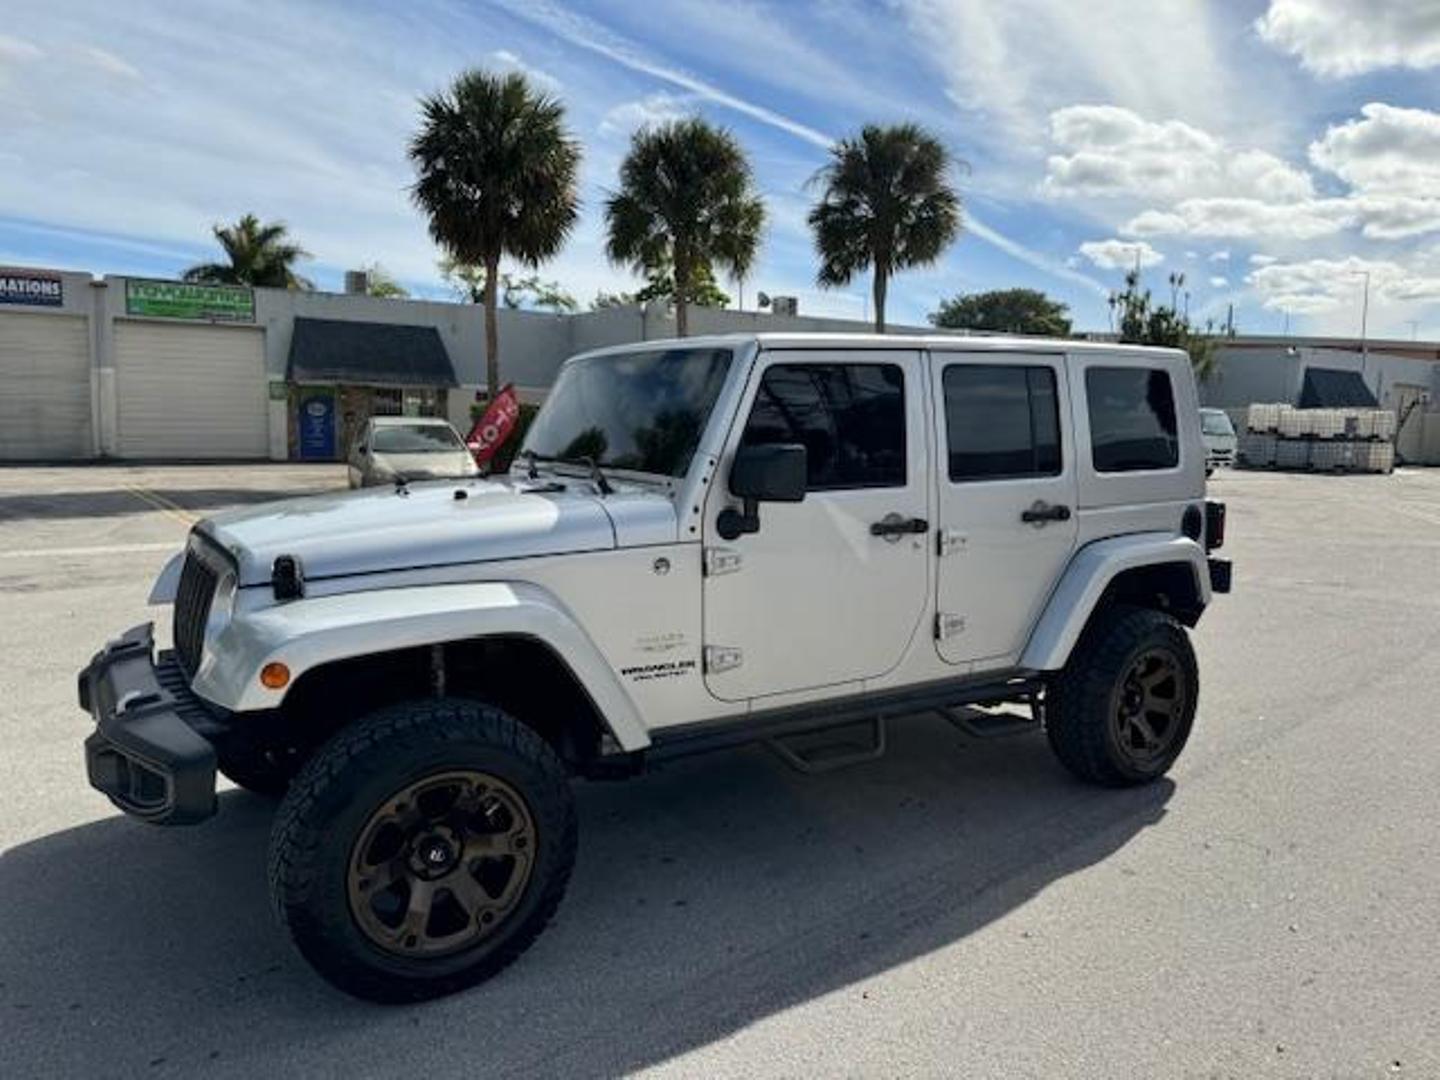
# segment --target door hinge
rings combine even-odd
[[[967,544],[967,535],[956,530],[942,529],[937,534],[937,549],[939,557],[944,557],[958,551],[964,551]]]
[[[738,571],[742,565],[742,554],[736,550],[722,547],[708,547],[704,550],[703,565],[704,576],[711,577],[720,576]]]
[[[743,662],[743,651],[737,647],[717,646],[704,646],[704,666],[707,674],[716,673],[732,670],[741,666]]]
[[[958,614],[939,612],[936,616],[935,633],[936,639],[942,641],[961,633],[965,630],[966,624],[965,617]]]

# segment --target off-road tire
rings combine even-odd
[[[578,826],[565,764],[536,732],[499,709],[479,702],[440,698],[387,707],[347,727],[320,748],[295,778],[277,813],[270,840],[268,876],[274,910],[302,955],[333,985],[357,997],[382,1003],[417,1001],[457,992],[492,976],[518,957],[547,925],[562,899],[575,859]],[[364,933],[350,905],[347,877],[354,844],[374,811],[410,783],[455,769],[477,769],[500,780],[524,800],[537,833],[533,862],[519,900],[489,937],[460,953],[435,957],[399,956],[380,948]]]
[[[1156,610],[1117,605],[1098,613],[1079,641],[1066,666],[1047,686],[1044,713],[1047,735],[1053,751],[1065,767],[1082,780],[1111,788],[1133,786],[1156,780],[1170,768],[1186,744],[1192,728],[1198,699],[1198,669],[1188,635],[1175,618]],[[1161,752],[1141,760],[1123,744],[1115,723],[1126,678],[1137,660],[1156,651],[1173,658],[1181,699],[1173,719],[1175,726]]]

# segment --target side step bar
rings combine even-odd
[[[948,706],[933,710],[963,733],[977,739],[992,739],[1022,734],[1039,729],[1039,722],[1034,716],[1026,717],[1010,712],[1002,712],[975,706]]]
[[[655,731],[653,746],[628,756],[627,771],[668,760],[764,741],[787,762],[807,772],[822,771],[879,757],[886,748],[885,721],[894,717],[936,710],[966,733],[981,737],[1035,729],[1037,723],[1005,713],[1003,723],[974,716],[1001,704],[1033,704],[1044,685],[1038,673],[1018,671],[996,678],[972,682],[948,680],[900,692],[858,695],[842,700],[790,708]],[[862,723],[870,725],[870,737],[864,745],[832,739],[829,744],[797,752],[792,740]],[[595,773],[611,771],[600,767]]]
[[[811,775],[824,773],[879,759],[885,754],[887,746],[886,718],[881,715],[864,722],[869,730],[868,742],[859,744],[844,740],[830,741],[817,746],[807,747],[802,743],[807,733],[797,733],[779,736],[765,740],[768,748],[797,771]],[[819,729],[820,733],[838,732],[839,728]]]

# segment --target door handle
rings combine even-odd
[[[1059,522],[1068,521],[1072,515],[1069,507],[1061,504],[1048,504],[1042,500],[1038,500],[1020,514],[1022,522],[1041,526],[1052,521]]]
[[[875,522],[870,525],[870,535],[892,539],[897,539],[903,535],[922,534],[929,530],[929,524],[926,519],[916,517],[906,518],[898,514],[892,513],[879,522]]]

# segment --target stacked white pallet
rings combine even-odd
[[[1278,469],[1305,469],[1309,467],[1310,461],[1311,442],[1303,439],[1280,438],[1276,441],[1274,464]]]
[[[1298,439],[1310,434],[1311,422],[1308,410],[1286,408],[1278,416],[1276,431],[1282,439]]]
[[[1248,431],[1241,434],[1238,441],[1237,458],[1246,468],[1269,469],[1275,467],[1277,436],[1270,432]]]
[[[1308,416],[1305,426],[1309,429],[1303,433],[1318,439],[1334,439],[1343,437],[1346,433],[1346,423],[1347,417],[1344,409],[1315,409],[1299,410]]]
[[[1367,441],[1354,443],[1355,459],[1354,467],[1357,471],[1377,473],[1391,473],[1394,467],[1394,443],[1389,441]]]
[[[1309,467],[1319,471],[1345,471],[1354,467],[1354,448],[1357,443],[1341,440],[1327,440],[1310,443]]]
[[[1377,408],[1320,408],[1298,409],[1286,404],[1255,403],[1245,410],[1245,431],[1240,435],[1237,454],[1239,463],[1249,468],[1306,469],[1334,472],[1389,472],[1393,470],[1395,419],[1393,411]]]
[[[1288,411],[1291,407],[1285,404],[1254,403],[1247,407],[1247,420],[1245,426],[1248,431],[1259,433],[1272,433],[1277,431],[1281,412]]]

